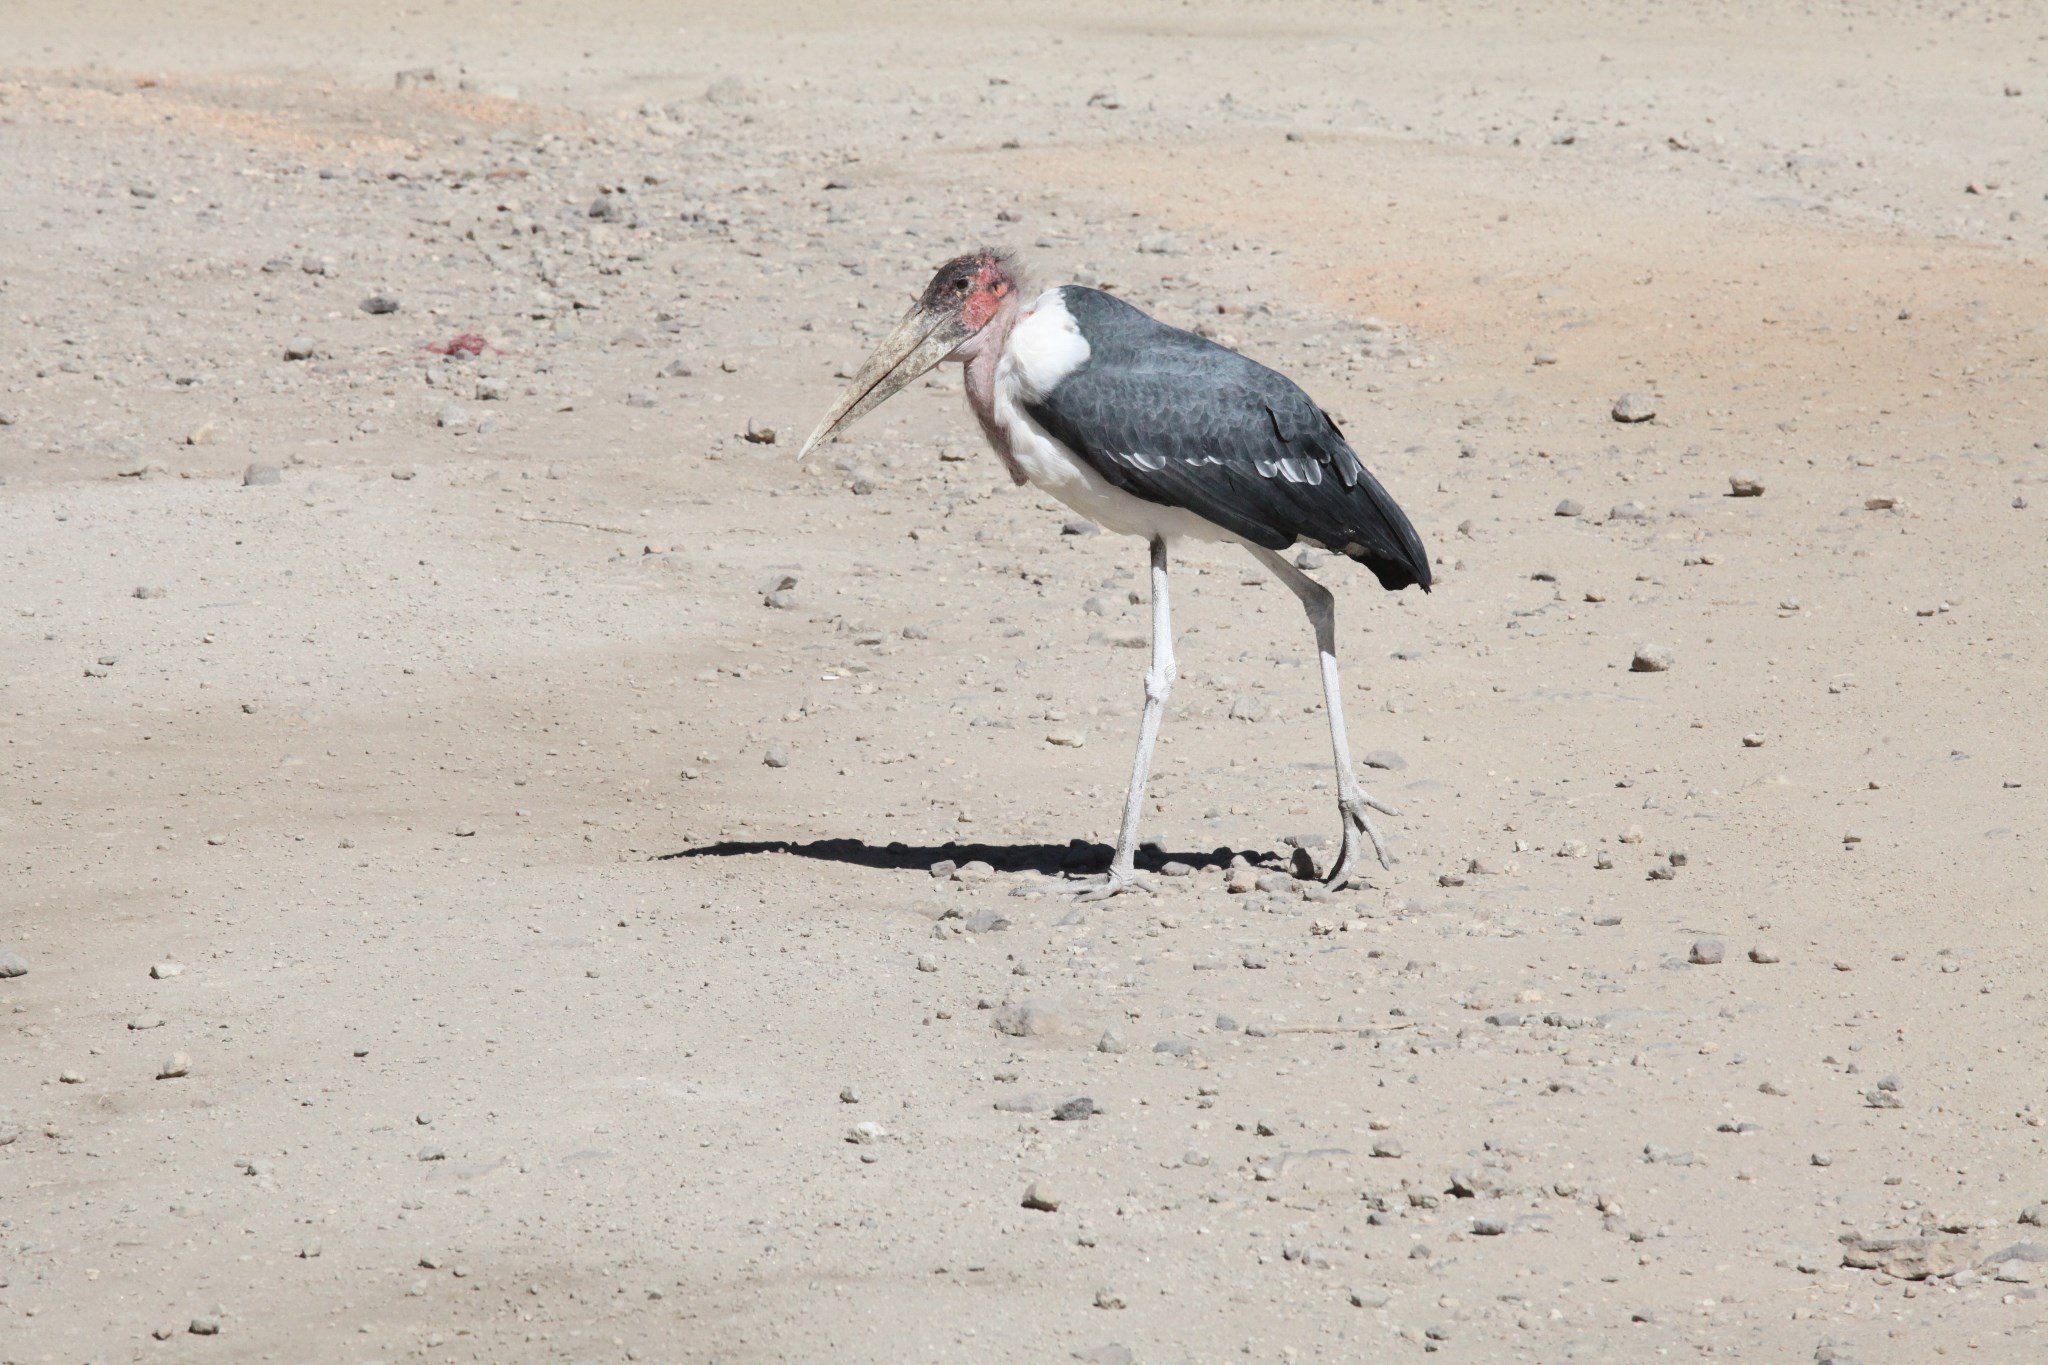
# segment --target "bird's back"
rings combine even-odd
[[[1141,499],[1187,509],[1253,543],[1278,551],[1304,539],[1365,563],[1387,589],[1432,585],[1428,557],[1408,517],[1359,459],[1329,416],[1287,376],[1185,330],[1170,326],[1099,290],[1070,285],[1056,291],[1086,344],[1086,358],[1025,403],[1033,419],[1116,486]]]

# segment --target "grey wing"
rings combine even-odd
[[[1305,538],[1365,563],[1388,589],[1431,584],[1427,556],[1408,518],[1352,450],[1328,416],[1292,380],[1224,349],[1205,346],[1198,352],[1176,347],[1154,365],[1084,366],[1025,408],[1042,427],[1124,492],[1156,503],[1185,508],[1257,545],[1279,550]]]

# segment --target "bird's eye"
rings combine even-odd
[[[964,277],[955,280],[953,286],[954,292],[959,293],[963,293],[967,291],[969,287],[969,280]]]

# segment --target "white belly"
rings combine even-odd
[[[1088,359],[1088,348],[1055,288],[1036,300],[1018,321],[995,373],[992,415],[1009,442],[1011,460],[1029,482],[1108,530],[1143,537],[1180,537],[1216,542],[1247,543],[1240,537],[1191,512],[1138,498],[1116,487],[1033,420],[1024,409],[1024,399],[1047,391]]]

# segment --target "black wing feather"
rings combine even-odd
[[[1185,508],[1258,545],[1279,551],[1305,538],[1367,564],[1387,590],[1432,583],[1426,551],[1405,514],[1358,458],[1328,415],[1286,376],[1181,329],[1171,327],[1100,291],[1068,286],[1061,295],[1090,343],[1090,359],[1047,393],[1025,403],[1029,416],[1122,491],[1154,503]]]

